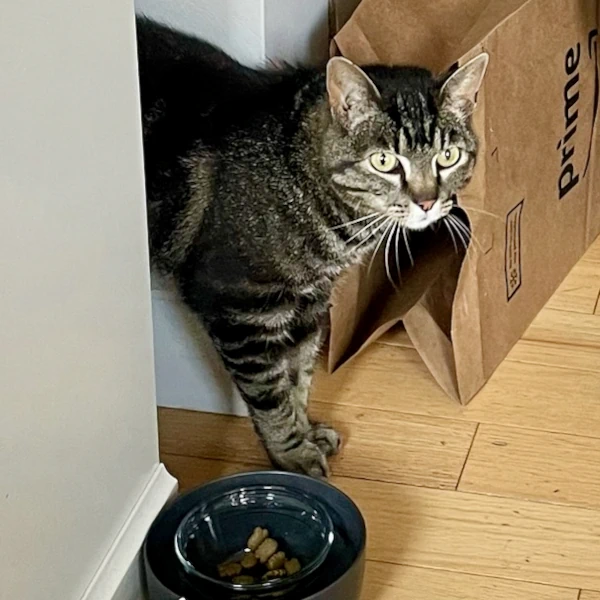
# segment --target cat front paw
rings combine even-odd
[[[282,450],[268,450],[271,459],[275,466],[284,470],[304,474],[316,478],[326,478],[330,475],[330,471],[327,460],[327,455],[318,444],[308,439],[308,436],[302,440],[298,446],[290,449]]]
[[[339,452],[341,445],[341,436],[331,427],[322,423],[311,423],[311,429],[307,435],[308,439],[319,447],[320,450],[328,457],[334,456]]]

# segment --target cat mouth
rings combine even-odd
[[[431,225],[436,222],[436,220],[432,220],[428,217],[424,217],[419,220],[412,219],[408,220],[404,223],[404,228],[410,230],[417,231],[421,231],[427,228]]]

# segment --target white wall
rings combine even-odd
[[[209,338],[196,316],[183,304],[172,290],[164,286],[152,290],[152,304],[154,323],[155,366],[156,378],[156,393],[159,406],[164,406],[226,414],[247,415],[247,409]]]
[[[305,64],[326,61],[328,53],[328,0],[136,0],[136,11],[149,17],[200,37],[218,46],[243,63],[252,66],[263,66],[267,58]]]
[[[134,43],[133,7],[127,2],[86,0],[3,0],[0,21],[0,321],[0,598],[31,600],[72,600],[80,598],[158,463],[153,370],[151,316]]]
[[[197,0],[136,0],[136,12],[203,38],[219,46],[243,63],[253,66],[263,66],[268,59],[279,59],[294,63],[324,62],[328,55],[328,0]],[[153,284],[152,300],[154,321],[155,362],[158,405],[231,414],[246,414],[246,408],[205,332],[173,292],[158,281]]]

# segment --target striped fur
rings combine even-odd
[[[249,407],[257,432],[276,466],[321,477],[328,474],[327,458],[338,451],[339,437],[332,428],[308,421],[307,406],[313,371],[326,326],[329,300],[335,280],[346,267],[372,254],[387,235],[386,250],[401,227],[409,227],[418,200],[410,195],[420,186],[436,191],[439,219],[450,212],[453,194],[470,178],[477,146],[468,121],[440,108],[451,99],[443,97],[439,83],[424,69],[373,67],[364,72],[347,62],[331,62],[326,70],[288,69],[262,72],[244,67],[210,45],[144,20],[137,21],[150,243],[153,266],[174,279],[185,301],[201,318]],[[449,143],[461,146],[466,160],[450,180],[432,179],[432,157]],[[404,173],[380,174],[369,167],[368,153],[386,149],[398,153],[402,145]]]

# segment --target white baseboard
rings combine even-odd
[[[146,535],[153,521],[168,500],[177,491],[177,481],[167,471],[163,464],[158,464],[150,480],[82,598],[82,600],[144,600],[142,573],[141,548]]]

